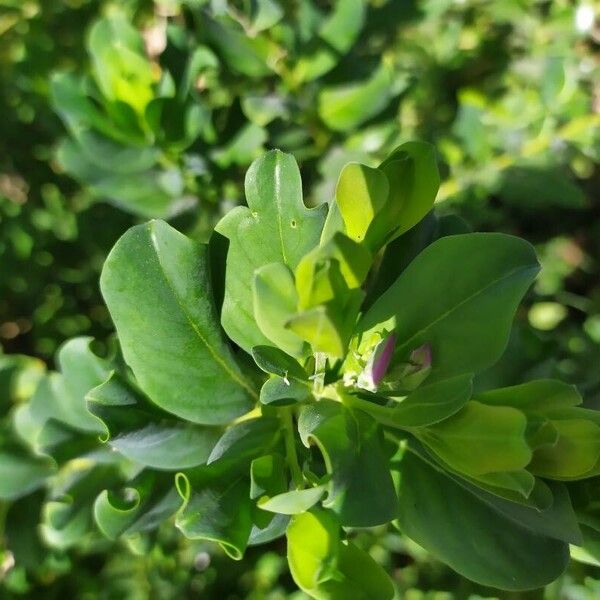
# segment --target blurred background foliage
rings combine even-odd
[[[534,242],[545,267],[517,320],[505,359],[478,381],[481,387],[508,385],[536,377],[555,376],[578,385],[588,405],[600,408],[600,7],[598,1],[549,0],[129,0],[0,0],[0,345],[0,467],[8,468],[3,456],[22,456],[23,487],[17,496],[0,496],[0,536],[12,551],[0,550],[0,597],[145,598],[303,598],[293,590],[280,547],[252,550],[244,561],[234,564],[211,548],[186,543],[170,529],[161,530],[150,547],[117,547],[91,533],[75,543],[49,549],[38,533],[39,512],[55,482],[45,489],[49,465],[30,455],[11,426],[13,414],[32,394],[58,348],[69,337],[85,334],[100,339],[99,352],[110,347],[111,324],[98,290],[98,274],[108,250],[129,225],[151,217],[166,218],[189,235],[205,240],[218,216],[243,200],[243,174],[254,157],[272,146],[294,154],[300,163],[308,204],[330,200],[340,168],[351,159],[374,165],[400,142],[417,137],[436,144],[443,178],[437,210],[462,214],[475,229],[512,232]],[[357,534],[359,542],[390,570],[406,600],[450,600],[483,598],[590,599],[600,597],[600,569],[576,564],[565,578],[545,590],[513,595],[480,588],[456,576],[395,533]]]

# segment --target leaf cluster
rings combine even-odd
[[[469,232],[465,222],[431,212],[440,179],[431,146],[413,141],[400,146],[376,168],[352,162],[341,171],[332,204],[308,209],[303,202],[299,170],[293,158],[275,149],[254,161],[246,176],[247,207],[238,207],[222,219],[208,244],[198,244],[160,220],[136,226],[123,235],[105,261],[100,286],[118,334],[119,351],[109,359],[96,356],[85,338],[70,340],[59,353],[60,372],[44,374],[32,398],[12,415],[21,450],[6,445],[3,464],[20,467],[5,480],[2,498],[18,498],[49,481],[51,493],[42,506],[42,533],[48,545],[66,549],[99,535],[124,539],[137,552],[149,547],[161,523],[171,520],[186,539],[215,541],[230,557],[239,561],[248,547],[286,536],[290,571],[298,586],[314,598],[393,598],[395,588],[384,570],[352,540],[357,529],[392,524],[459,573],[483,585],[509,590],[537,588],[555,580],[567,566],[570,544],[594,553],[593,486],[600,467],[600,419],[596,411],[582,407],[576,388],[547,378],[487,391],[474,390],[472,379],[498,361],[507,344],[515,310],[540,269],[533,248],[521,239],[502,234]]]

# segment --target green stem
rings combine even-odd
[[[286,458],[292,479],[294,485],[296,489],[302,489],[304,486],[304,479],[299,465],[295,439],[295,432],[292,414],[292,407],[281,408],[280,414],[283,425],[283,430]]]
[[[315,371],[313,381],[313,391],[314,397],[318,399],[322,397],[323,393],[325,372],[327,357],[325,353],[318,352],[314,354],[315,358]]]

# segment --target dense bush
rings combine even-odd
[[[301,166],[306,203],[312,207],[332,200],[339,171],[351,159],[375,167],[398,143],[415,137],[435,142],[442,175],[437,211],[443,220],[450,212],[461,214],[477,229],[517,233],[535,243],[544,268],[517,319],[508,350],[496,366],[477,376],[474,393],[540,378],[557,378],[577,385],[590,409],[600,402],[598,255],[597,163],[599,147],[594,65],[598,34],[590,8],[560,1],[523,4],[510,2],[408,3],[353,1],[285,3],[265,2],[128,2],[116,7],[107,2],[6,4],[1,62],[3,85],[0,97],[5,118],[1,146],[2,256],[0,332],[6,350],[49,359],[68,336],[83,334],[98,338],[100,355],[110,356],[112,324],[96,285],[105,256],[118,237],[139,218],[162,217],[194,239],[206,241],[215,222],[232,206],[244,202],[243,174],[253,159],[272,146],[294,154]],[[53,477],[45,493],[46,476],[58,463],[30,455],[21,440],[30,406],[44,398],[44,382],[29,404],[22,404],[45,378],[41,362],[11,354],[2,357],[3,415],[2,446],[33,469],[18,494],[6,491],[1,496],[22,499],[10,509],[8,525],[29,517],[31,538],[22,538],[36,553],[20,561],[38,581],[53,579],[75,560],[84,573],[91,556],[101,561],[106,545],[89,527],[91,499],[65,509],[66,492],[77,480],[69,470],[82,464],[79,457],[92,451],[91,473],[104,459],[93,428],[57,460],[63,477]],[[62,348],[54,385],[84,371],[77,362],[82,354],[92,370],[104,365],[81,339]],[[398,547],[421,567],[422,584],[448,586],[422,564],[419,551],[397,538],[377,542],[374,553]],[[45,542],[53,541],[54,551],[42,550],[34,530],[40,505],[44,504]],[[172,594],[190,584],[186,566],[178,576],[166,576]],[[75,412],[52,435],[71,435],[80,425]],[[65,402],[81,403],[88,381],[79,381],[77,390],[64,393]],[[23,568],[11,569],[11,589],[27,589]],[[62,532],[74,513],[80,516],[70,541]],[[165,567],[158,544],[145,561]],[[161,533],[163,549],[182,544],[169,533]],[[106,472],[120,481],[129,474],[107,463]],[[207,570],[194,585],[209,586]],[[51,415],[40,410],[36,418],[43,421]],[[5,535],[14,546],[15,530]],[[108,484],[96,481],[97,492]]]

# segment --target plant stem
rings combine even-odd
[[[313,395],[318,399],[322,397],[324,386],[325,369],[326,367],[327,357],[325,353],[318,352],[314,354],[315,358],[315,372],[313,378]]]
[[[283,432],[287,463],[289,468],[293,483],[296,489],[302,489],[304,486],[304,479],[299,465],[295,439],[295,432],[291,407],[286,407],[281,409],[280,414],[283,425]]]

